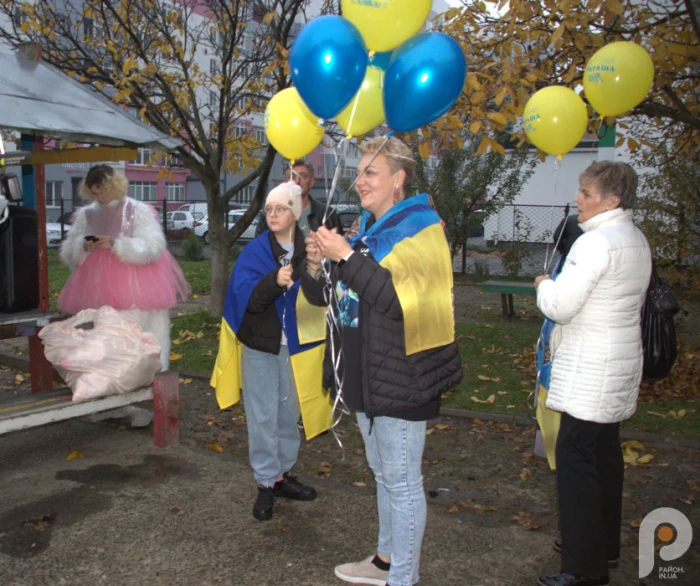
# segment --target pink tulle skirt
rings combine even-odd
[[[136,309],[146,311],[165,309],[170,308],[189,297],[191,290],[178,264],[169,252],[163,252],[157,261],[142,265],[122,262],[110,249],[97,249],[90,253],[79,267],[69,278],[58,299],[59,310],[74,314],[83,309],[97,309],[106,305],[118,310]]]

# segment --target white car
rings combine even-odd
[[[46,229],[47,247],[52,248],[59,247],[62,241],[61,236],[61,223],[48,222],[46,225]],[[69,224],[63,224],[63,231],[64,239],[71,227]]]
[[[254,240],[256,228],[258,221],[257,215],[236,242],[244,243]],[[200,225],[195,228],[195,234],[203,238],[206,243],[209,244],[208,233],[208,216],[205,216],[199,221]],[[230,210],[228,216],[228,224],[229,230],[244,214],[246,210]]]
[[[167,212],[166,219],[168,230],[179,230],[188,229],[197,231],[197,229],[201,227],[201,220],[204,216],[198,212],[192,213],[188,211],[182,211],[178,210],[174,212]]]

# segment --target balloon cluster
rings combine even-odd
[[[586,98],[590,104],[602,117],[620,115],[632,109],[644,99],[652,85],[654,74],[653,62],[645,49],[633,42],[616,42],[605,46],[596,52],[586,65],[583,83]],[[538,91],[528,100],[523,114],[524,130],[531,142],[540,150],[560,157],[576,146],[584,136],[587,128],[588,115],[585,103],[573,90],[560,86],[549,86]]]
[[[294,159],[302,157],[318,146],[323,136],[323,121],[334,118],[348,137],[364,134],[386,122],[393,131],[408,132],[426,125],[446,113],[459,98],[466,78],[466,61],[460,45],[448,35],[435,32],[419,33],[431,11],[431,0],[341,0],[343,17],[330,15],[316,18],[303,27],[291,48],[289,62],[294,87],[283,90],[271,98],[265,113],[265,130],[269,141],[285,158]]]

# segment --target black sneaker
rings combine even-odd
[[[619,557],[613,558],[607,560],[608,567],[611,569],[616,569],[619,565]],[[562,540],[558,538],[553,541],[553,548],[556,552],[561,554],[562,548]]]
[[[274,502],[273,487],[268,487],[258,486],[258,496],[253,508],[253,514],[255,518],[261,521],[271,520],[273,514],[273,506]]]
[[[298,481],[296,477],[292,476],[288,473],[284,473],[282,481],[276,482],[272,490],[274,497],[286,498],[303,501],[309,501],[314,500],[317,496],[315,489],[309,486],[304,485]]]

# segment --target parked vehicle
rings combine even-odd
[[[190,212],[198,220],[208,215],[207,202],[192,202],[185,204],[181,205],[176,211]]]
[[[238,240],[239,243],[246,243],[255,238],[255,232],[258,221],[258,217],[256,217],[243,233]],[[200,225],[195,228],[195,234],[202,237],[205,243],[209,244],[208,231],[208,216],[204,216],[199,222]],[[228,217],[228,225],[230,229],[244,214],[246,210],[230,210]]]
[[[48,222],[46,225],[46,229],[47,247],[52,248],[59,247],[62,241],[61,236],[61,223]],[[70,225],[66,224],[63,224],[63,234],[64,239],[70,229]]]
[[[60,225],[62,222],[66,226],[72,225],[73,221],[73,217],[74,211],[66,211],[56,219],[56,223]]]
[[[188,211],[181,211],[179,210],[174,212],[169,212],[166,217],[166,221],[168,229],[173,231],[187,229],[196,231],[197,228],[201,226],[201,221],[196,219],[194,215]]]

